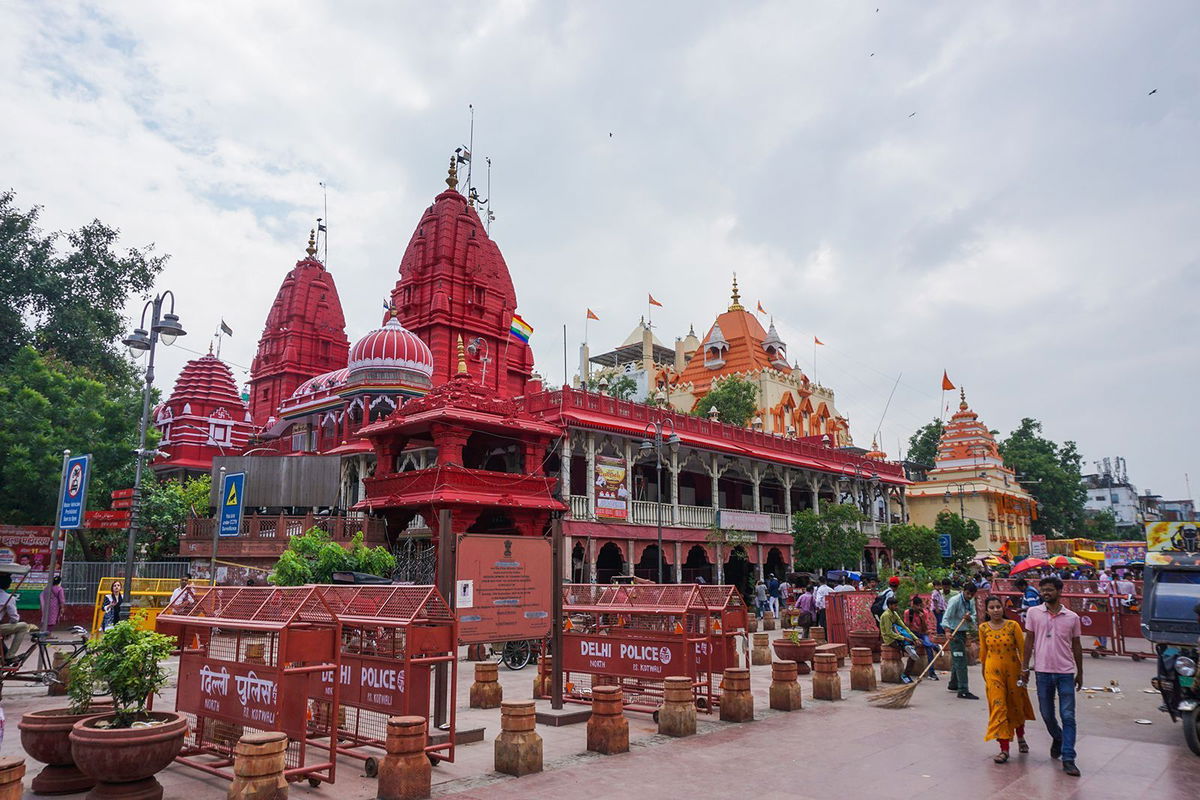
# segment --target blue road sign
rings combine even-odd
[[[219,513],[219,536],[239,536],[242,521],[245,479],[245,473],[231,473],[224,476],[220,495],[221,501]]]
[[[952,538],[950,534],[939,534],[939,544],[942,557],[947,558],[952,557]]]
[[[60,507],[58,525],[59,529],[78,529],[85,525],[85,517],[88,481],[90,474],[91,454],[68,458],[60,488]]]

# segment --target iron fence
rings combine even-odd
[[[62,584],[68,605],[93,605],[102,578],[119,576],[123,579],[125,575],[125,562],[96,562],[68,561],[62,567]],[[188,573],[190,562],[186,560],[171,561],[140,562],[135,564],[136,577],[147,578],[178,578]]]

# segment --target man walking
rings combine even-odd
[[[780,613],[781,583],[772,573],[768,578],[767,584],[768,598],[768,609],[778,620]]]
[[[824,582],[818,586],[814,593],[814,602],[817,614],[817,627],[826,628],[826,605],[828,596],[833,590],[833,578],[826,576]]]
[[[768,608],[768,598],[767,587],[761,576],[757,581],[754,589],[755,593],[755,603],[759,619],[763,619]]]
[[[968,580],[959,593],[950,598],[943,616],[943,627],[949,631],[955,631],[950,643],[952,662],[951,676],[947,689],[956,692],[959,699],[980,699],[969,691],[968,681],[967,646],[969,633],[977,630],[976,606],[974,600],[977,590],[976,586]]]
[[[1040,579],[1042,604],[1028,609],[1026,616],[1026,636],[1022,664],[1021,681],[1028,682],[1031,662],[1036,673],[1036,682],[1040,712],[1052,740],[1051,758],[1062,758],[1063,772],[1074,777],[1081,775],[1075,761],[1076,723],[1076,693],[1082,686],[1082,649],[1080,637],[1081,625],[1079,616],[1059,602],[1062,582],[1056,575]],[[1057,693],[1060,721],[1056,718],[1055,699]]]

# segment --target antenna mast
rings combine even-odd
[[[473,165],[473,138],[474,116],[473,104],[469,104],[470,120],[468,147],[468,152],[469,160],[467,165],[468,169],[467,180],[467,191],[466,196],[470,198],[471,194]]]
[[[323,211],[324,217],[318,220],[318,238],[323,234],[322,241],[324,247],[323,262],[328,268],[328,243],[327,224],[328,216],[327,193],[327,184],[323,181],[318,181],[323,191]]]

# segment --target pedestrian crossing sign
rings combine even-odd
[[[223,477],[220,497],[224,498],[220,509],[218,534],[223,537],[239,535],[241,529],[245,483],[245,473],[230,473]]]

